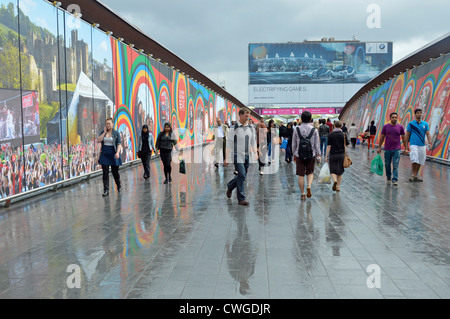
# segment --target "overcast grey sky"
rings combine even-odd
[[[150,37],[168,49],[218,84],[225,84],[227,91],[247,105],[248,99],[248,44],[266,42],[301,42],[305,40],[319,40],[324,37],[333,37],[337,40],[351,40],[354,35],[361,41],[393,41],[393,63],[450,31],[450,24],[449,20],[450,4],[449,0],[364,0],[225,0],[166,0],[162,1],[142,0],[125,1],[121,0],[100,0],[106,6]],[[380,10],[379,28],[369,28],[366,21],[375,15],[374,11],[367,11],[370,4],[376,4]]]

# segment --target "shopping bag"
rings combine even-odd
[[[287,149],[288,141],[287,139],[283,139],[283,140],[280,147],[282,148],[280,149],[285,149],[285,150]]]
[[[319,183],[330,183],[331,181],[331,176],[329,168],[329,164],[326,162],[321,169],[319,175]]]
[[[180,153],[178,157],[179,161],[179,173],[182,174],[186,174],[186,169],[185,160],[183,158],[183,150],[180,150]]]
[[[186,174],[186,169],[185,160],[183,159],[180,160],[179,169],[179,173],[184,174]]]
[[[381,157],[379,153],[372,161],[371,164],[371,172],[373,172],[381,176],[383,176],[383,170],[384,170],[383,166],[383,162]]]

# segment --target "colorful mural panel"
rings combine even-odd
[[[398,112],[399,122],[406,127],[414,118],[414,110],[418,108],[424,110],[422,119],[430,125],[430,134],[432,138],[431,148],[427,150],[427,155],[433,157],[445,160],[450,160],[450,65],[450,53],[415,68],[398,75],[381,86],[369,92],[343,112],[340,117],[345,123],[355,123],[359,128],[360,133],[364,132],[371,121],[375,121],[378,129],[376,139],[378,140],[382,125],[389,123],[389,117],[392,112]]]
[[[100,169],[97,162],[101,146],[95,139],[103,131],[106,118],[113,117],[115,129],[121,133],[123,148],[121,156],[123,163],[136,160],[136,149],[139,135],[143,124],[147,124],[155,138],[166,122],[171,124],[178,135],[181,147],[188,147],[211,141],[217,116],[229,123],[237,118],[238,107],[191,78],[119,41],[113,37],[46,1],[33,0],[33,11],[28,0],[0,0],[0,169],[0,199],[87,174]]]

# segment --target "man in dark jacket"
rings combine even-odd
[[[328,134],[331,132],[329,126],[325,124],[325,119],[321,119],[320,121],[321,125],[319,126],[320,146],[321,153],[322,157],[324,157],[326,153],[327,146],[327,142]]]
[[[282,138],[286,138],[286,131],[287,129],[283,122],[280,123],[279,132],[279,137]]]

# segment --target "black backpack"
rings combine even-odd
[[[330,132],[329,127],[325,124],[321,124],[319,127],[319,136],[322,137],[326,137]]]
[[[313,158],[313,151],[311,141],[311,139],[315,131],[315,130],[314,126],[309,134],[305,139],[301,134],[298,126],[297,128],[297,133],[300,139],[300,141],[298,147],[298,157],[303,160],[309,160]]]

